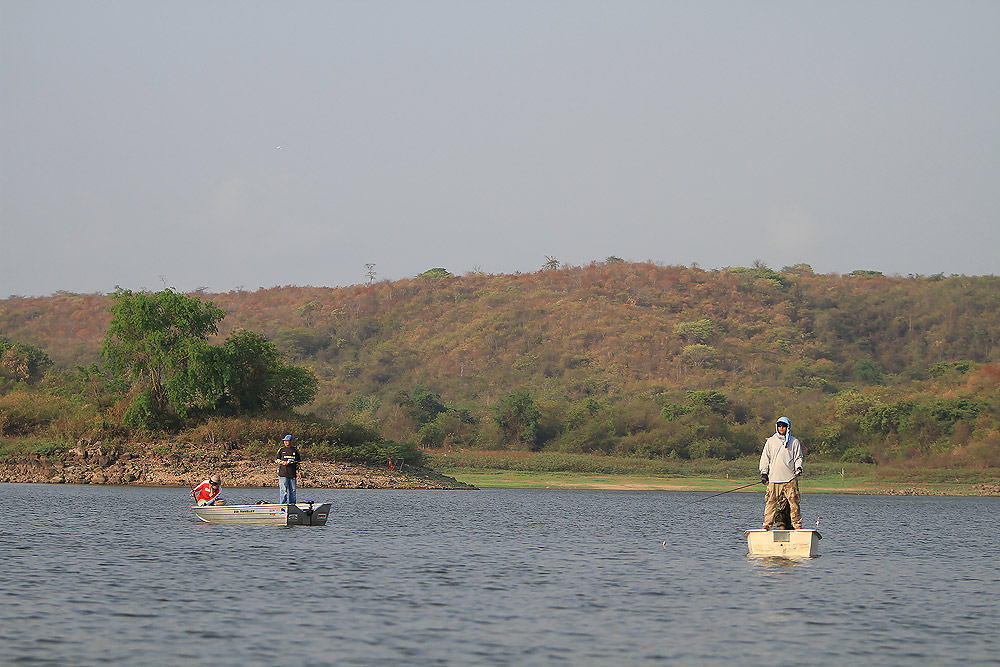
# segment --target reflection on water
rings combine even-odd
[[[810,664],[937,662],[993,665],[1000,650],[997,567],[1000,499],[807,496],[803,501],[807,522],[823,516],[822,558],[748,558],[743,530],[761,522],[762,495],[731,493],[691,507],[691,493],[514,490],[446,491],[309,490],[310,499],[334,502],[327,527],[226,526],[201,523],[187,515],[186,489],[0,485],[0,544],[5,548],[0,578],[0,664],[159,665],[206,661],[221,665],[430,664],[789,664],[770,653],[763,638],[782,628],[782,656],[807,656]],[[261,490],[226,489],[232,502],[257,500]]]
[[[748,555],[748,557],[755,561],[758,566],[765,567],[772,567],[776,568],[793,567],[798,566],[821,557],[822,554],[807,558],[792,558],[780,556],[754,556]]]

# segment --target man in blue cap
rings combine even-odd
[[[275,463],[279,464],[278,478],[279,484],[279,504],[296,504],[296,489],[297,467],[302,458],[293,443],[293,436],[289,434],[284,437],[283,446],[278,450]]]
[[[784,498],[788,504],[792,528],[802,529],[802,521],[799,503],[800,499],[797,477],[802,471],[803,455],[800,441],[790,434],[790,420],[786,417],[780,417],[776,423],[776,433],[766,440],[760,460],[761,482],[767,485],[763,530],[769,530],[774,523],[780,498]]]

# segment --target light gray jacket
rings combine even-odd
[[[803,455],[800,441],[789,433],[786,441],[776,433],[769,438],[765,442],[759,465],[761,474],[767,474],[770,482],[783,483],[790,481],[795,477],[795,471],[803,466]]]

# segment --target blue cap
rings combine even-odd
[[[777,420],[776,424],[784,424],[789,427],[790,427],[790,422],[788,418],[786,417],[781,417]]]
[[[283,440],[285,441],[289,441],[293,440],[293,436],[289,434],[290,435],[286,435]]]

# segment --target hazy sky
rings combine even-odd
[[[805,261],[819,273],[872,269],[891,274],[1000,274],[1000,1],[621,0],[215,1],[0,1],[0,295],[46,295],[58,290],[88,293],[130,288],[225,291],[282,285],[348,285],[366,281],[365,263],[374,263],[378,279],[407,278],[432,267],[492,273],[538,270],[549,256],[574,266],[609,257],[716,268],[763,262],[774,268]]]

